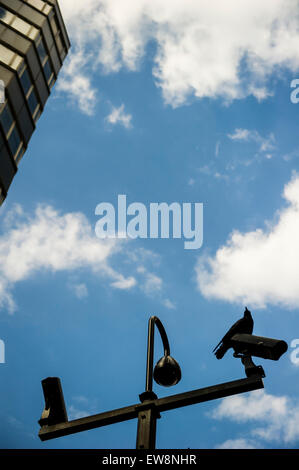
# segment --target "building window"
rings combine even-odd
[[[25,149],[23,145],[20,145],[20,146],[16,154],[14,159],[15,159],[16,164],[18,165],[23,156],[25,152]]]
[[[49,81],[49,88],[51,89],[53,86],[55,82],[55,77],[53,73],[52,76],[52,77]]]
[[[22,87],[27,100],[30,111],[33,118],[35,118],[36,112],[40,105],[35,91],[34,86],[29,74],[28,70],[25,65],[23,69],[19,74]]]
[[[50,23],[57,47],[62,60],[63,60],[66,54],[66,49],[63,43],[63,40],[61,36],[60,31],[57,20],[55,16],[54,12],[53,10],[49,16]]]
[[[48,57],[44,65],[44,70],[47,81],[48,83],[50,80],[52,75],[52,71],[49,61]]]
[[[37,99],[36,94],[33,88],[32,88],[31,92],[27,100],[28,102],[29,108],[32,115],[32,116],[36,114],[35,113],[38,107],[39,107],[39,103]]]
[[[44,65],[45,60],[47,56],[47,55],[43,41],[41,37],[40,36],[37,46],[38,53],[41,61],[42,65]]]
[[[7,102],[5,106],[3,109],[1,114],[0,115],[0,121],[2,125],[3,131],[4,129],[5,136],[7,136],[14,122],[14,120],[10,110],[9,107],[8,103]]]
[[[32,86],[32,82],[29,75],[28,70],[25,68],[23,71],[22,75],[20,77],[21,84],[26,97],[29,91]]]
[[[41,110],[40,106],[39,106],[36,111],[34,117],[33,115],[35,123],[37,122],[41,115]]]
[[[49,56],[47,54],[43,40],[40,36],[38,39],[37,46],[38,53],[43,67],[46,80],[49,86],[53,79],[54,74],[53,71]]]
[[[18,152],[21,144],[21,139],[18,131],[15,125],[15,123],[12,129],[8,138],[8,143],[11,151],[14,157]]]
[[[14,157],[18,154],[19,150],[22,145],[22,141],[15,122],[10,109],[8,102],[6,104],[2,111],[0,115],[0,121],[2,125],[3,130],[7,139],[10,150]]]

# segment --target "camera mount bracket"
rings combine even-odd
[[[244,366],[246,375],[248,378],[254,376],[258,376],[262,378],[266,377],[263,367],[259,365],[255,365],[251,357],[248,352],[244,351],[243,353],[238,353],[236,352],[232,355],[236,358],[240,358],[242,363]]]

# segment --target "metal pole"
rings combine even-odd
[[[149,408],[138,413],[138,421],[137,432],[136,449],[155,449],[156,435],[156,419],[161,416],[156,411],[154,405]],[[139,396],[142,403],[145,403],[156,398],[157,398],[152,390],[153,384],[153,367],[154,345],[155,321],[157,317],[153,316],[149,318],[148,327],[147,355],[146,372],[146,379],[145,392]]]
[[[156,410],[154,406],[150,408],[142,411],[138,413],[138,419],[137,436],[136,449],[155,449],[156,437],[156,422],[157,418],[160,418],[160,414]]]
[[[151,316],[149,320],[148,327],[147,361],[146,370],[146,382],[145,391],[140,397],[141,402],[144,403],[151,401],[157,398],[152,389],[153,387],[153,369],[154,345],[155,323],[159,331],[163,343],[164,351],[164,355],[170,356],[170,348],[166,332],[159,318],[155,316]],[[156,421],[160,416],[159,412],[156,410],[154,405],[148,409],[138,413],[138,420],[136,448],[139,449],[155,449],[156,433]]]
[[[145,391],[148,392],[152,392],[153,376],[153,365],[154,343],[154,335],[155,317],[153,316],[149,318],[148,329],[148,335],[147,354],[147,358],[146,379],[146,384]]]

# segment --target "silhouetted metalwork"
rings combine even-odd
[[[251,313],[246,307],[244,312],[244,316],[240,319],[232,326],[213,350],[217,359],[221,359],[227,351],[231,346],[230,340],[235,334],[239,334],[243,333],[248,334],[252,334],[254,323],[252,318]]]
[[[288,347],[286,341],[252,335],[253,327],[254,323],[250,312],[245,306],[244,316],[233,325],[214,349],[213,351],[218,359],[222,358],[229,348],[233,348],[234,352],[233,356],[236,358],[240,358],[245,369],[246,376],[249,377],[256,375],[260,375],[261,377],[265,377],[265,373],[262,366],[256,366],[253,361],[251,356],[256,356],[266,359],[277,360],[287,351]]]
[[[52,376],[42,381],[45,400],[45,408],[39,421],[41,428],[39,432],[39,438],[43,441],[132,419],[138,418],[136,449],[154,449],[156,437],[156,421],[161,417],[160,413],[178,408],[263,388],[264,369],[260,366],[255,366],[251,358],[251,354],[276,360],[285,352],[285,342],[268,338],[256,337],[242,332],[245,328],[244,322],[237,322],[215,349],[222,343],[221,347],[233,347],[235,351],[234,356],[242,359],[247,378],[232,381],[174,395],[159,399],[153,391],[153,378],[159,385],[170,386],[177,384],[181,378],[181,370],[179,365],[170,355],[169,342],[164,328],[159,318],[153,316],[149,318],[148,331],[148,338],[145,391],[139,395],[140,403],[106,412],[74,420],[68,422],[60,380]],[[154,338],[155,324],[158,329],[163,343],[164,355],[157,363],[153,373],[154,345]],[[249,318],[250,312],[246,309],[246,317]]]
[[[231,339],[230,343],[236,354],[249,354],[253,356],[259,357],[264,359],[277,360],[287,351],[288,347],[287,343],[285,341],[271,338],[252,335],[246,334],[235,334]]]
[[[54,425],[60,423],[66,422],[68,419],[64,399],[60,379],[55,377],[50,377],[43,380],[42,383],[45,401],[45,407],[40,420],[39,419],[39,423],[42,427],[44,424],[49,425]]]

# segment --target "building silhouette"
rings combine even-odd
[[[26,150],[39,118],[44,109],[46,103],[70,47],[70,43],[57,0],[0,0],[0,204],[2,203],[17,171],[19,163]]]

